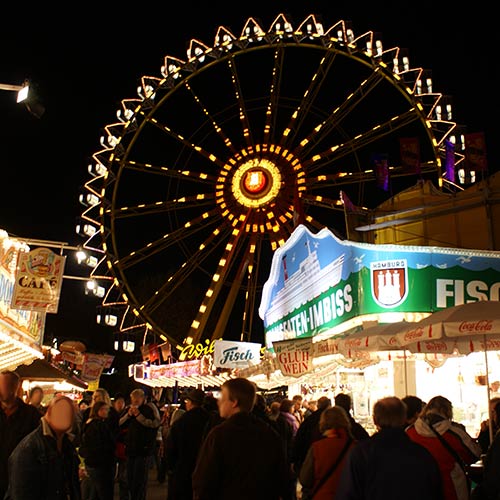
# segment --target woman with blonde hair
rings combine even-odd
[[[481,446],[467,432],[464,426],[453,421],[453,409],[451,401],[442,396],[435,396],[425,405],[420,416],[414,424],[405,429],[411,439],[429,450],[438,463],[443,483],[444,495],[445,500],[468,500],[470,496],[470,487],[465,470],[466,466],[478,460],[481,454]]]
[[[351,425],[345,410],[337,405],[325,409],[320,416],[319,428],[324,437],[312,443],[308,451],[304,462],[300,470],[299,480],[303,488],[304,498],[318,500],[324,500],[334,498],[346,458],[350,450],[356,443],[351,434]]]

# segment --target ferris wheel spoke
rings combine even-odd
[[[170,136],[181,143],[188,148],[191,149],[220,167],[224,167],[224,162],[218,159],[214,154],[207,151],[200,146],[192,143],[169,127],[161,123],[155,118],[150,116],[146,116],[143,110],[140,110],[140,112],[144,117],[147,121],[151,123]]]
[[[182,226],[158,239],[150,242],[146,245],[138,249],[131,252],[127,255],[114,261],[114,265],[118,266],[124,270],[136,265],[154,255],[168,248],[174,244],[187,237],[214,223],[220,223],[221,218],[217,210],[215,209],[199,216],[187,222]]]
[[[344,210],[342,203],[339,199],[336,200],[319,195],[314,196],[308,195],[303,195],[302,199],[305,205],[311,205],[322,208],[326,208],[326,209],[339,211],[343,212]]]
[[[237,152],[228,136],[224,132],[221,127],[202,102],[198,95],[194,91],[187,81],[184,84],[193,97],[195,101],[199,106],[213,127],[215,131],[221,138],[224,143],[229,150],[234,154]]]
[[[179,210],[182,209],[196,208],[208,205],[213,205],[214,194],[201,193],[196,195],[182,197],[174,200],[160,201],[154,203],[144,204],[128,207],[123,207],[105,210],[107,214],[112,214],[115,219],[121,219],[131,217],[143,216]]]
[[[245,299],[245,306],[242,325],[241,340],[250,341],[253,325],[253,312],[255,309],[258,287],[258,281],[260,257],[262,246],[262,239],[255,237],[250,245],[248,269],[248,274],[247,287]]]
[[[212,277],[211,282],[203,299],[195,318],[190,326],[189,336],[194,339],[194,343],[197,343],[203,334],[205,326],[221,291],[224,283],[226,281],[228,273],[235,261],[241,247],[246,236],[246,232],[243,230],[247,220],[243,220],[238,226],[233,229],[225,247],[224,252],[217,265],[216,270]]]
[[[203,172],[186,170],[179,170],[172,168],[144,163],[128,160],[122,165],[125,170],[131,170],[143,173],[149,173],[168,177],[178,179],[192,181],[198,183],[213,183],[216,181],[216,177]]]
[[[310,173],[362,148],[386,135],[390,134],[405,126],[419,119],[413,107],[400,115],[392,118],[381,124],[377,125],[370,130],[357,136],[343,144],[338,144],[320,153],[316,154],[310,159],[304,162],[303,166],[308,173]]]
[[[279,46],[274,54],[274,60],[271,85],[269,95],[269,100],[266,111],[266,115],[263,138],[263,143],[274,143],[274,135],[276,128],[276,123],[280,90],[281,81],[284,56],[285,51],[282,46]]]
[[[304,121],[308,116],[317,96],[336,57],[337,53],[333,51],[329,50],[333,45],[333,41],[330,41],[326,48],[327,52],[322,58],[316,71],[312,77],[307,90],[305,91],[299,104],[294,111],[288,124],[284,131],[280,144],[285,147],[292,144],[302,126]]]
[[[163,285],[155,291],[151,298],[140,307],[140,310],[150,315],[175,292],[184,282],[214,251],[224,241],[228,238],[231,231],[229,228],[221,229],[217,227],[199,246],[197,250],[180,266],[176,272],[169,276]]]
[[[356,90],[346,97],[343,103],[330,113],[328,117],[316,126],[313,129],[306,137],[301,140],[299,146],[295,149],[294,154],[300,154],[303,156],[307,156],[313,148],[328,136],[332,129],[338,126],[342,121],[347,116],[363,101],[365,97],[383,81],[383,75],[377,68],[368,78],[361,82]]]
[[[253,141],[250,124],[240,83],[235,61],[233,55],[227,60],[231,74],[231,78],[233,86],[234,94],[236,100],[238,104],[239,110],[239,115],[241,123],[243,130],[243,134],[247,147],[253,147],[254,144]]]

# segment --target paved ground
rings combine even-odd
[[[148,485],[147,491],[146,500],[167,500],[167,487],[166,483],[161,484],[160,485],[156,479],[156,472],[153,468],[150,473],[150,479]],[[118,486],[116,483],[115,487],[115,491],[114,500],[119,500],[118,490]]]

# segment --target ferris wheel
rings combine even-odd
[[[122,100],[117,122],[104,127],[101,145],[89,166],[90,178],[80,199],[85,206],[77,230],[85,239],[84,248],[94,253],[88,287],[103,301],[97,319],[122,332],[142,332],[145,339],[152,335],[177,345],[187,338],[189,342],[207,342],[230,333],[242,340],[252,340],[262,327],[257,314],[262,287],[268,275],[273,251],[285,243],[299,221],[315,231],[326,226],[342,235],[344,214],[339,190],[347,192],[356,203],[363,203],[376,188],[370,158],[374,151],[383,151],[396,158],[400,137],[417,136],[420,144],[421,172],[441,184],[445,178],[442,166],[446,140],[452,140],[456,126],[447,96],[435,92],[429,70],[411,67],[406,52],[398,48],[384,49],[380,36],[371,31],[356,37],[350,23],[342,20],[326,30],[316,15],[310,15],[296,27],[281,13],[266,30],[257,19],[248,18],[239,36],[226,27],[219,27],[212,46],[191,39],[185,58],[166,56],[158,76],[142,76],[135,98]],[[409,176],[396,162],[390,171],[393,178]]]

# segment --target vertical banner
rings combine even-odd
[[[446,179],[451,182],[456,183],[455,170],[455,148],[453,143],[449,140],[445,140],[445,171]]]
[[[414,173],[418,175],[421,173],[420,154],[420,146],[418,137],[404,137],[406,138],[399,138],[400,148],[401,165],[404,171],[410,172]]]
[[[11,306],[15,309],[25,310],[42,311],[49,313],[57,313],[63,278],[64,269],[66,257],[58,255],[47,248],[38,248],[27,252],[19,253],[15,284],[13,291]]]
[[[469,171],[487,171],[487,165],[486,146],[485,137],[483,132],[477,132],[475,133],[469,133],[464,135],[465,143],[465,159],[466,165]]]
[[[386,154],[377,153],[372,155],[371,159],[375,174],[376,182],[377,187],[385,191],[389,191],[389,174],[388,155]]]
[[[313,368],[312,363],[313,356],[312,347],[312,337],[305,338],[279,341],[272,343],[278,362],[281,371],[284,376],[298,377],[311,372]]]

